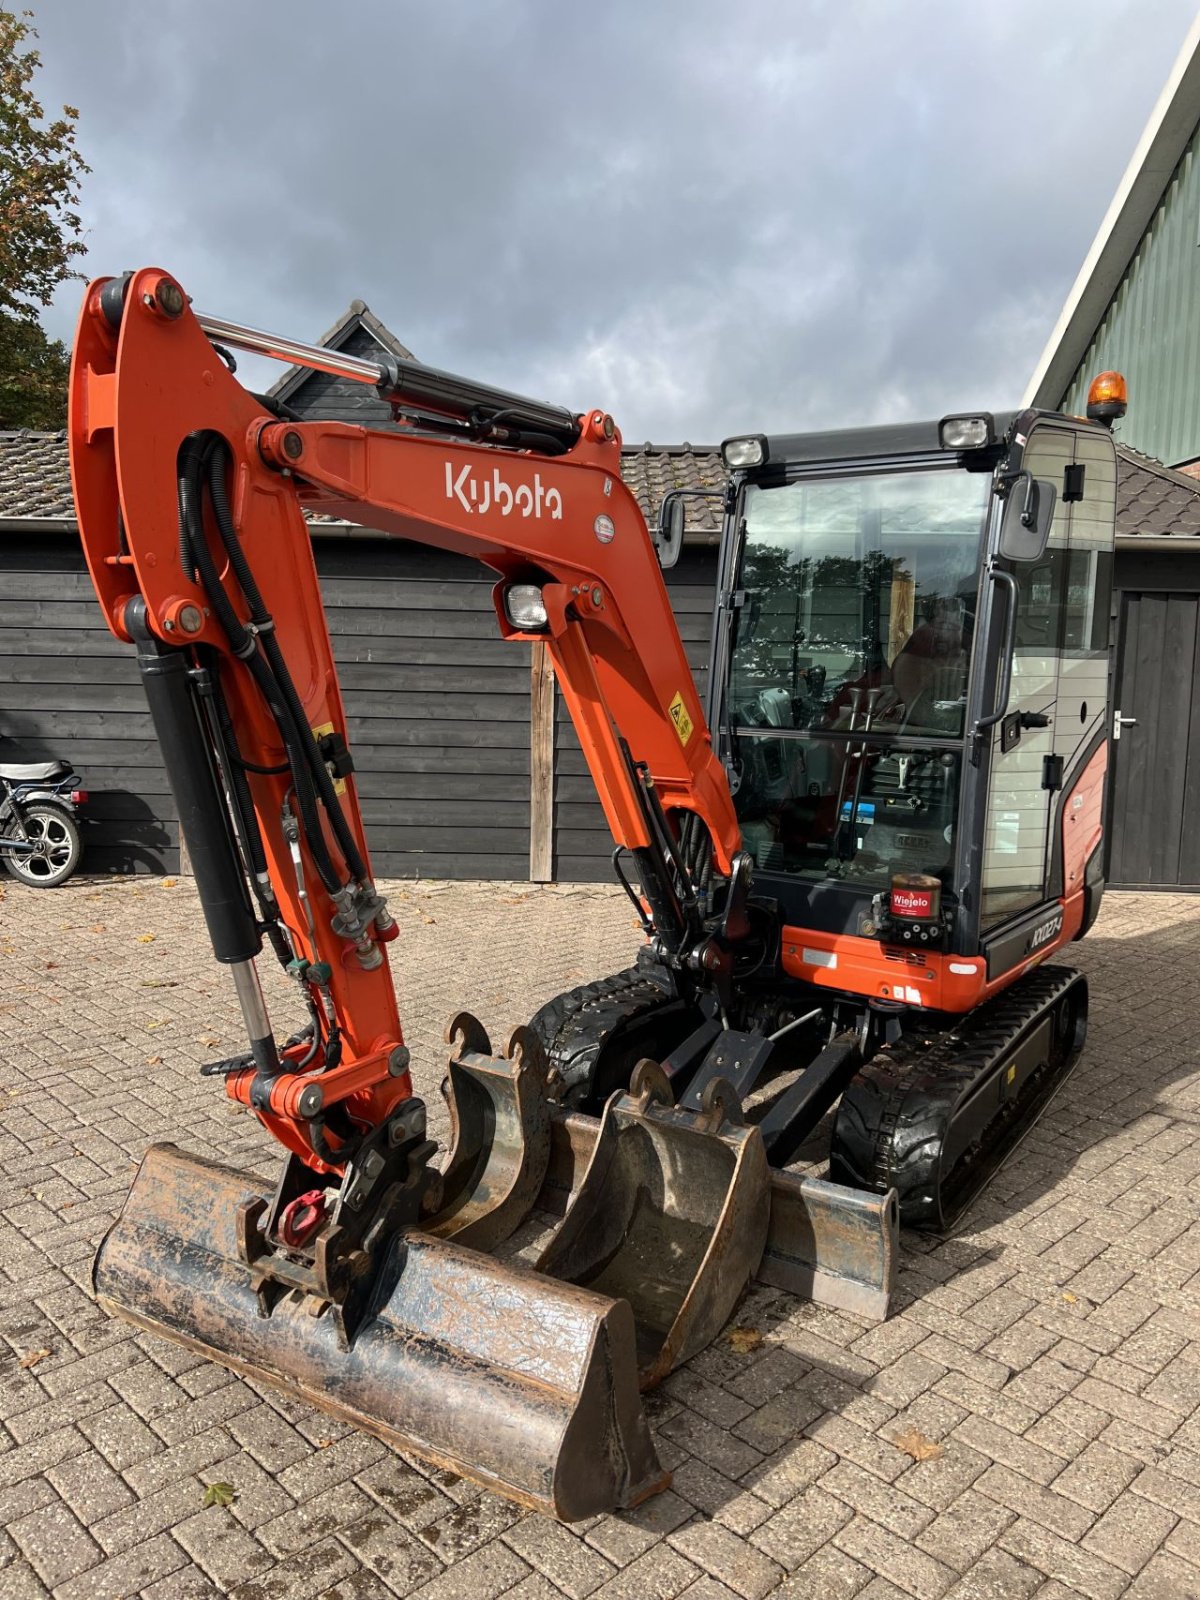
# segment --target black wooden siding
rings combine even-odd
[[[458,557],[382,540],[317,539],[317,557],[345,702],[374,868],[381,876],[526,879],[529,860],[529,651],[499,639],[490,598],[494,577],[488,570]],[[16,736],[30,757],[61,755],[75,762],[89,787],[88,867],[101,872],[164,872],[178,868],[176,817],[131,653],[103,625],[77,541],[62,535],[0,539],[0,733]],[[556,786],[557,876],[562,882],[606,879],[611,847],[590,779],[569,724],[559,728]],[[670,576],[691,658],[699,666],[707,660],[712,560],[692,557]]]

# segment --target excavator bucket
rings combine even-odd
[[[505,1055],[495,1058],[484,1026],[468,1012],[458,1013],[446,1027],[445,1041],[453,1047],[443,1091],[451,1116],[451,1145],[443,1178],[441,1203],[436,1215],[423,1224],[425,1231],[476,1249],[489,1250],[504,1240],[526,1219],[544,1182],[550,1155],[550,1116],[545,1094],[547,1067],[542,1043],[529,1028],[519,1027],[512,1032]]]
[[[815,1303],[881,1323],[889,1314],[899,1256],[899,1217],[896,1191],[874,1194],[823,1179],[772,1169],[770,1176],[769,1221],[765,1248],[755,1276],[757,1281],[786,1290]],[[552,1111],[550,1163],[537,1206],[550,1215],[563,1216],[573,1206],[589,1168],[601,1126],[597,1118],[556,1108]]]
[[[740,1124],[740,1109],[730,1085],[716,1078],[707,1086],[699,1113],[676,1108],[666,1076],[657,1064],[644,1060],[635,1068],[629,1094],[616,1094],[607,1103],[584,1178],[564,1221],[537,1263],[539,1271],[630,1303],[636,1320],[640,1382],[647,1389],[710,1342],[725,1324],[758,1267],[766,1241],[769,1218],[769,1169],[759,1130]]]
[[[549,1279],[416,1230],[399,1230],[385,1254],[368,1313],[345,1349],[329,1311],[296,1291],[283,1294],[265,1315],[253,1268],[241,1258],[237,1220],[248,1203],[263,1202],[266,1185],[234,1170],[159,1144],[147,1152],[121,1214],[100,1247],[93,1269],[95,1293],[106,1310],[284,1390],[357,1427],[530,1507],[568,1521],[636,1503],[666,1486],[639,1400],[634,1319],[628,1303]]]

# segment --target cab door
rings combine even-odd
[[[1051,795],[1045,786],[1046,758],[1054,753],[1058,700],[1063,565],[1069,544],[1070,504],[1064,505],[1061,493],[1065,470],[1074,460],[1074,431],[1068,428],[1039,423],[1031,430],[1021,467],[1054,488],[1054,515],[1044,554],[1031,560],[1011,564],[1016,586],[1016,621],[1007,714],[990,732],[991,743],[980,906],[981,926],[985,931],[1040,903],[1045,895]]]
[[[1033,425],[1020,466],[1055,490],[1054,514],[1044,552],[1030,560],[1012,563],[1017,609],[1008,715],[992,730],[980,920],[985,930],[1063,893],[1062,808],[1083,768],[1103,748],[1107,733],[1109,634],[1115,525],[1116,461],[1112,436],[1102,429],[1044,421]]]

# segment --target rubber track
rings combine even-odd
[[[556,1071],[564,1087],[564,1099],[571,1103],[586,1097],[600,1050],[619,1029],[659,1006],[672,1001],[673,997],[665,982],[657,982],[639,967],[631,967],[604,979],[565,992],[542,1006],[535,1014],[530,1025],[545,1045],[551,1068]]]
[[[946,1228],[962,1213],[1036,1119],[1073,1066],[1079,1051],[1049,1075],[1037,1074],[1009,1108],[1001,1126],[990,1124],[974,1182],[956,1179],[952,1196],[942,1190],[941,1152],[955,1112],[967,1091],[990,1078],[1025,1033],[1082,977],[1075,969],[1046,965],[973,1011],[924,1049],[915,1039],[906,1050],[888,1049],[864,1065],[840,1102],[831,1153],[831,1178],[882,1193],[894,1186],[899,1192],[902,1221],[907,1225]]]

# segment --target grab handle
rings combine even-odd
[[[1018,586],[1013,574],[993,566],[988,569],[989,578],[1007,589],[1008,596],[1006,621],[1001,664],[1001,676],[1002,692],[998,708],[991,714],[976,721],[972,730],[972,738],[1000,723],[1008,713],[1015,648],[1018,601]]]

